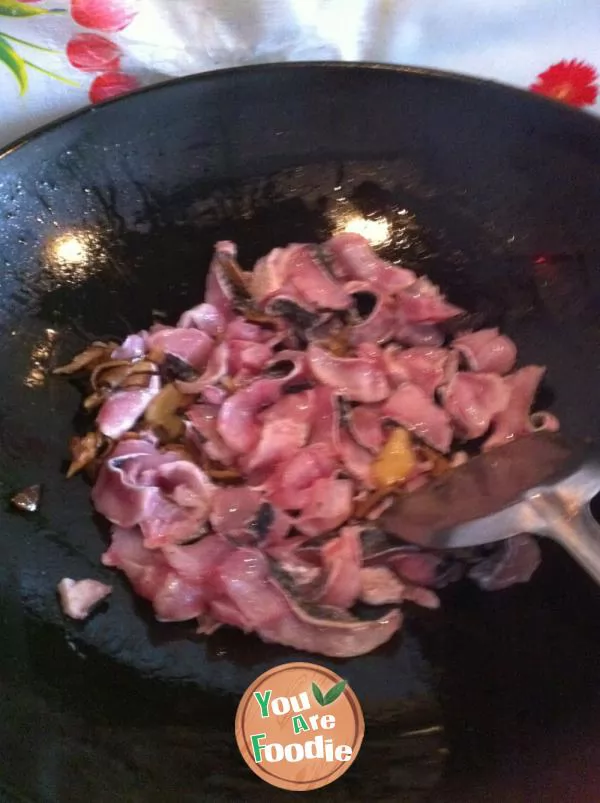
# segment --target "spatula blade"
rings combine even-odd
[[[525,503],[526,495],[536,488],[553,486],[575,473],[586,459],[587,449],[584,444],[571,442],[556,433],[541,432],[531,434],[483,454],[433,480],[421,489],[397,497],[380,518],[379,525],[383,530],[406,541],[430,548],[462,548],[494,542],[522,532],[534,532],[543,524],[531,507]]]

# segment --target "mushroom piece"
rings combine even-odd
[[[454,463],[442,454],[426,444],[420,444],[416,449],[417,453],[422,456],[424,460],[429,462],[432,466],[430,472],[432,477],[438,477],[453,467]]]
[[[98,431],[92,431],[80,438],[76,436],[71,439],[70,445],[72,460],[65,476],[69,479],[97,458],[106,454],[111,445],[110,441]]]
[[[114,349],[118,347],[118,344],[111,341],[107,343],[100,341],[94,341],[91,345],[74,357],[69,363],[54,369],[52,373],[55,375],[68,375],[76,373],[84,369],[91,370],[101,363],[107,360]]]
[[[11,501],[14,506],[20,510],[26,512],[35,512],[38,508],[41,495],[41,486],[38,484],[27,487],[12,497]]]
[[[117,388],[147,386],[150,376],[158,373],[157,365],[147,359],[136,362],[132,362],[124,360],[110,360],[96,366],[91,375],[91,384],[95,392],[105,388],[113,390]]]
[[[372,464],[372,472],[373,478],[378,488],[390,488],[406,481],[415,467],[417,463],[410,435],[407,430],[398,427],[390,435],[382,450]]]
[[[164,386],[161,390],[150,402],[144,413],[144,421],[159,437],[163,443],[177,440],[182,437],[185,431],[185,424],[179,413],[193,402],[193,397],[182,393],[171,383]]]

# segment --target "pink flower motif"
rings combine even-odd
[[[140,10],[141,0],[71,0],[71,16],[76,23],[85,28],[95,29],[105,32],[116,32],[124,29],[131,23]]]
[[[139,87],[139,82],[134,76],[119,72],[106,72],[96,77],[92,83],[89,90],[89,99],[94,104],[107,100],[132,91]]]
[[[101,72],[118,70],[121,53],[121,49],[109,39],[98,34],[82,33],[71,38],[66,47],[66,56],[73,67],[86,72]]]

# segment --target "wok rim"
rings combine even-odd
[[[252,73],[269,75],[276,72],[304,70],[311,71],[321,71],[325,73],[363,71],[435,79],[465,87],[474,86],[507,93],[526,102],[552,107],[566,115],[572,115],[574,119],[586,119],[596,126],[600,136],[600,118],[592,112],[532,91],[493,79],[442,69],[382,62],[358,61],[292,61],[288,62],[269,62],[237,66],[199,72],[184,76],[164,80],[94,105],[88,105],[39,126],[24,134],[0,148],[0,161],[14,152],[71,122],[102,114],[104,110],[120,104],[126,104],[134,98],[170,90],[180,85],[209,82]]]

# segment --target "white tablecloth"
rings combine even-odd
[[[368,60],[441,68],[500,80],[526,88],[534,84],[538,75],[556,63],[578,61],[590,66],[568,64],[557,67],[538,83],[542,91],[598,112],[595,68],[600,68],[600,2],[591,0],[0,0],[0,94],[2,106],[0,145],[70,111],[113,94],[168,78],[231,65],[288,60]]]

